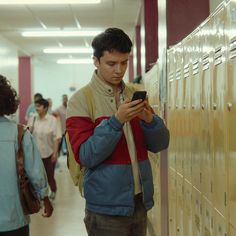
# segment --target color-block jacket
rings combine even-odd
[[[94,114],[90,114],[88,107],[88,102],[84,93],[80,90],[75,93],[68,102],[66,126],[74,154],[77,162],[88,168],[88,170],[84,178],[84,194],[86,201],[86,208],[97,213],[112,215],[121,215],[125,216],[132,215],[134,210],[134,183],[130,158],[127,144],[123,130],[123,125],[116,119],[114,115],[117,111],[115,99],[112,88],[97,77],[95,72],[92,79],[88,85],[92,91],[93,97],[92,101],[95,108]],[[169,133],[161,118],[155,115],[152,124],[147,124],[136,117],[130,121],[134,139],[139,167],[140,179],[142,187],[144,204],[148,210],[153,206],[153,184],[152,173],[147,151],[157,152],[168,147],[169,139]],[[132,98],[133,90],[124,85],[124,89],[122,93],[123,97]]]

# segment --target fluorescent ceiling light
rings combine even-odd
[[[57,63],[60,64],[93,64],[93,62],[92,58],[87,58],[83,59],[61,59],[57,60]]]
[[[83,30],[79,30],[75,31],[26,31],[21,33],[22,36],[25,37],[76,37],[91,36],[95,36],[102,32],[103,31],[97,30],[87,30],[81,31]]]
[[[40,5],[49,4],[97,4],[101,2],[101,0],[0,0],[0,5],[31,5],[36,4]]]
[[[44,53],[49,54],[53,54],[68,53],[91,53],[93,52],[92,48],[85,48],[87,47],[83,48],[82,47],[80,48],[47,48],[43,50]]]

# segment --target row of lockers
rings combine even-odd
[[[169,172],[169,236],[184,235],[189,236],[194,235],[215,236],[236,235],[236,117],[236,1],[226,1],[219,8],[190,35],[177,45],[167,51],[167,64],[168,104],[167,108],[168,124],[171,135],[170,146],[168,150]]]

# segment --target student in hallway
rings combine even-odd
[[[0,236],[29,236],[29,227],[30,219],[28,215],[24,215],[21,204],[18,186],[18,176],[16,166],[16,155],[18,148],[18,139],[17,141],[18,133],[17,124],[5,117],[15,113],[18,107],[19,101],[15,90],[11,86],[8,80],[4,76],[0,75],[0,151],[0,171],[1,175],[0,182]],[[24,157],[24,167],[31,182],[37,194],[43,202],[44,208],[44,217],[49,217],[52,215],[53,209],[48,197],[48,185],[45,170],[40,155],[34,140],[29,131],[25,131],[22,142]]]
[[[35,138],[37,144],[45,167],[51,192],[50,197],[53,201],[55,199],[57,188],[55,177],[54,178],[55,166],[58,155],[58,149],[59,141],[61,137],[61,131],[58,127],[56,118],[48,113],[49,104],[47,100],[42,98],[36,101],[35,103],[37,115],[29,119],[28,125],[32,133]]]
[[[35,115],[36,111],[35,106],[35,102],[38,100],[43,98],[42,94],[41,93],[38,93],[34,94],[34,99],[33,103],[30,104],[27,109],[25,119],[27,123],[30,117]]]
[[[86,205],[84,222],[89,236],[145,236],[147,227],[147,211],[153,207],[153,183],[151,167],[148,157],[148,151],[158,152],[168,147],[169,141],[169,133],[162,119],[153,112],[147,100],[140,100],[131,101],[134,89],[130,88],[122,81],[126,71],[132,46],[132,42],[126,33],[120,29],[114,28],[109,28],[104,32],[98,35],[92,41],[94,64],[96,68],[90,82],[87,86],[91,93],[92,112],[83,88],[76,92],[68,102],[66,126],[76,161],[88,169],[84,177],[84,194]]]

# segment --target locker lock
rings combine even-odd
[[[216,110],[217,106],[216,104],[213,104],[213,110]]]
[[[201,105],[203,111],[205,108],[204,104]]]

